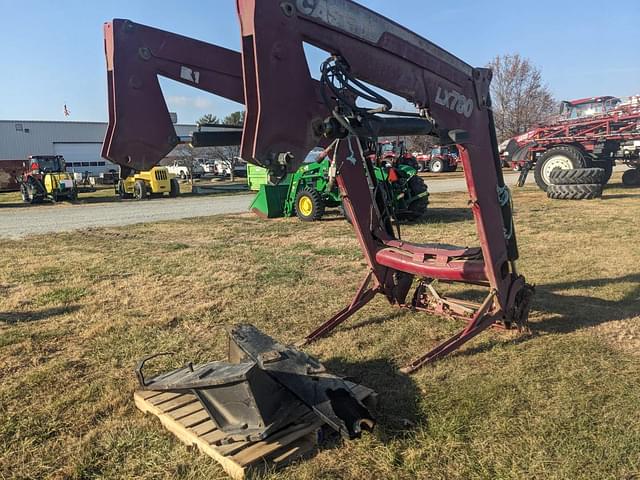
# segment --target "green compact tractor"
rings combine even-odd
[[[301,167],[293,174],[288,175],[277,184],[269,184],[266,170],[249,164],[247,176],[250,188],[259,191],[250,207],[251,211],[264,218],[290,217],[296,214],[301,221],[315,221],[321,219],[327,207],[341,207],[342,201],[335,179],[335,171],[328,156],[320,159],[321,150],[317,149],[311,152]],[[428,190],[422,178],[417,175],[417,170],[411,166],[401,163],[394,165],[385,162],[383,166],[376,166],[374,170],[376,179],[388,188],[391,208],[399,220],[414,220],[425,215],[428,203]]]

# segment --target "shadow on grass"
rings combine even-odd
[[[420,222],[412,222],[415,223],[424,223],[428,224],[433,223],[450,223],[465,222],[473,219],[472,211],[468,208],[431,208],[429,207],[425,216]]]
[[[623,199],[626,198],[640,198],[640,192],[635,194],[631,193],[625,194],[612,194],[610,195],[605,192],[601,198],[603,200]]]
[[[54,316],[62,315],[74,312],[80,309],[80,306],[76,305],[69,305],[69,306],[50,308],[36,311],[14,312],[0,312],[0,321],[10,325],[44,320]]]
[[[340,328],[341,331],[345,331],[356,330],[367,326],[374,325],[380,325],[384,323],[395,319],[401,316],[407,312],[407,310],[398,308],[392,312],[386,315],[374,316],[361,321],[354,323],[350,323],[347,319],[346,325],[341,325]]]
[[[381,441],[385,442],[405,435],[427,420],[421,414],[419,407],[419,400],[421,393],[411,376],[399,372],[399,366],[387,359],[378,359],[361,362],[353,362],[343,358],[334,358],[322,362],[332,374],[345,375],[348,379],[372,389],[378,393],[372,413],[376,419],[377,424],[374,433]]]
[[[560,316],[537,322],[531,326],[534,330],[552,333],[566,333],[581,329],[595,326],[600,324],[632,317],[640,315],[640,273],[635,273],[616,278],[587,279],[573,282],[561,282],[552,284],[537,286],[534,301],[534,308]],[[620,283],[636,283],[635,287],[620,301],[606,300],[589,296],[564,294],[556,293],[557,290],[566,290],[574,288],[596,288],[614,285]]]
[[[640,272],[616,278],[585,279],[580,281],[564,282],[536,286],[536,293],[533,298],[532,309],[540,312],[555,315],[551,318],[530,324],[531,334],[523,333],[514,338],[485,340],[482,344],[466,347],[449,355],[465,357],[487,352],[500,345],[515,345],[526,342],[541,333],[568,333],[582,329],[592,327],[609,322],[627,319],[640,315]],[[581,288],[601,288],[618,283],[635,283],[636,285],[621,301],[606,300],[585,295],[572,295],[564,293],[557,293],[558,290],[567,290]],[[457,298],[471,300],[476,291],[470,290],[455,293]]]

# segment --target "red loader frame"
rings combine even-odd
[[[337,181],[369,269],[352,302],[305,338],[308,344],[328,333],[381,293],[393,304],[465,319],[467,324],[459,333],[403,368],[408,373],[454,350],[496,322],[523,325],[527,319],[532,290],[516,270],[518,252],[508,191],[502,176],[489,95],[490,70],[475,69],[435,45],[383,17],[349,0],[325,0],[289,2],[274,0],[237,0],[242,36],[246,113],[242,144],[242,157],[277,172],[294,171],[310,149],[325,139],[333,140],[339,173]],[[431,133],[459,146],[481,247],[465,248],[434,244],[410,244],[396,236],[377,191],[370,161],[360,148],[369,136],[419,133]],[[358,109],[345,92],[366,98],[375,96],[361,81],[401,96],[417,106],[422,115],[410,118],[396,115],[384,116],[385,106],[374,110]],[[434,280],[469,283],[486,287],[489,292],[480,304],[440,297],[432,285]],[[304,41],[332,53],[332,59],[325,63],[321,86],[311,79],[303,48]]]
[[[154,166],[181,142],[170,119],[168,110],[158,79],[159,75],[244,104],[241,53],[122,19],[116,19],[104,24],[105,50],[107,65],[109,122],[101,156],[121,165],[124,177],[130,169],[147,170]],[[228,139],[222,134],[221,144],[228,144]]]
[[[369,269],[352,303],[304,339],[308,343],[328,333],[379,294],[383,294],[392,304],[463,319],[467,325],[456,335],[404,368],[410,373],[427,362],[440,358],[499,321],[507,327],[526,324],[532,290],[516,270],[518,252],[508,193],[500,169],[489,96],[490,70],[475,69],[406,29],[350,1],[280,2],[276,0],[237,1],[243,36],[242,63],[238,53],[120,19],[104,26],[109,82],[110,123],[103,151],[105,157],[127,168],[144,169],[156,163],[178,143],[157,79],[158,74],[237,101],[246,100],[247,111],[242,141],[242,157],[277,174],[296,170],[308,151],[319,144],[330,145],[339,166],[338,183]],[[371,162],[360,148],[373,136],[389,136],[430,132],[440,137],[440,141],[459,144],[481,247],[464,248],[438,244],[408,244],[395,234],[373,175]],[[348,75],[400,95],[417,105],[421,113],[413,118],[364,112],[352,116],[339,104],[355,96],[346,92],[342,100],[327,99],[327,87],[310,77],[302,45],[304,40],[333,53],[334,73]],[[483,302],[476,303],[439,296],[432,284],[434,280],[480,285],[488,290]]]

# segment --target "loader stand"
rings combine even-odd
[[[488,313],[495,296],[495,291],[492,291],[485,300],[464,329],[440,344],[424,355],[413,361],[401,369],[402,372],[409,374],[414,372],[426,364],[439,359],[445,356],[476,336],[478,334],[494,325],[497,320],[496,316]]]
[[[493,289],[480,306],[476,304],[477,308],[470,319],[468,319],[466,327],[428,352],[400,369],[402,373],[410,374],[427,364],[442,358],[490,327],[497,326],[498,316],[489,312],[493,304],[496,293]],[[351,303],[296,344],[296,347],[301,347],[309,344],[327,335],[372,300],[376,294],[381,293],[379,288],[368,288],[373,275],[370,271],[360,286]],[[403,307],[442,315],[444,313],[436,309],[406,305],[399,305]],[[457,302],[439,297],[429,285],[430,294],[435,295],[439,301],[451,306],[461,306]],[[450,312],[448,316],[455,318],[463,318],[463,316]],[[422,285],[418,287],[418,291],[422,290]],[[463,310],[470,310],[466,305]]]

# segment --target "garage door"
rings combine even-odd
[[[93,176],[99,176],[101,173],[119,169],[115,165],[110,162],[106,161],[100,156],[102,143],[54,143],[54,150],[55,154],[64,156],[67,166],[67,170],[81,173],[88,172]]]

